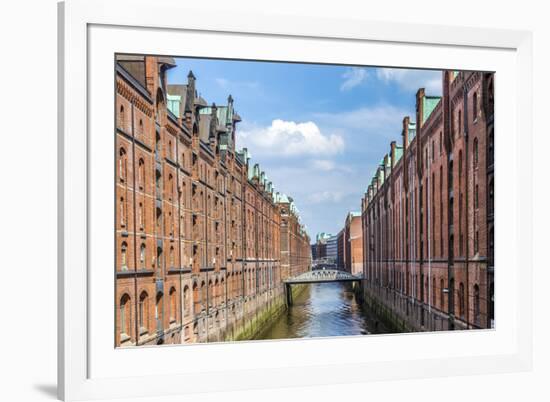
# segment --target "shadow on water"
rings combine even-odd
[[[363,335],[388,332],[382,323],[359,303],[353,290],[351,284],[336,283],[322,283],[308,285],[300,294],[295,297],[291,306],[267,328],[255,338],[257,339],[278,339]]]

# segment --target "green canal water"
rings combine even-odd
[[[272,323],[256,336],[257,340],[342,336],[366,335],[388,332],[376,316],[368,311],[358,300],[350,284],[333,282],[307,285],[303,291],[294,297],[293,304]]]

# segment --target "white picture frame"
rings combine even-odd
[[[103,398],[160,396],[173,394],[236,390],[482,373],[494,373],[529,370],[532,363],[531,279],[532,275],[531,155],[532,151],[532,37],[529,32],[369,21],[360,19],[330,20],[292,15],[248,14],[244,12],[220,13],[189,9],[179,0],[140,1],[70,0],[59,4],[59,232],[58,391],[60,399],[73,400]],[[112,338],[112,317],[101,314],[113,301],[108,296],[102,303],[94,294],[112,289],[94,267],[98,260],[111,258],[113,251],[93,248],[102,232],[100,218],[91,225],[90,210],[96,218],[102,212],[95,180],[105,172],[113,172],[110,165],[100,166],[95,131],[112,128],[113,114],[103,114],[98,98],[108,105],[114,97],[106,98],[113,86],[113,77],[104,75],[113,66],[104,64],[114,52],[132,52],[355,64],[441,68],[477,68],[496,71],[497,181],[496,295],[507,294],[496,302],[497,330],[452,333],[403,335],[205,345],[153,348],[116,351],[101,341],[101,332]],[[210,45],[202,51],[177,39],[188,37],[231,41],[236,47]],[[142,35],[161,39],[163,49],[153,47],[153,42]],[[213,370],[203,363],[219,358],[219,365]],[[147,369],[131,371],[139,361],[146,362]],[[437,345],[454,344],[453,351],[438,349]],[[405,56],[419,53],[426,55],[419,60]],[[513,217],[506,222],[498,216]],[[436,345],[430,349],[422,345]]]

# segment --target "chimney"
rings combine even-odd
[[[391,165],[392,171],[394,167],[396,162],[395,150],[396,148],[396,141],[392,141],[390,144],[391,152],[390,151],[391,159]]]
[[[209,143],[212,150],[214,150],[216,146],[217,138],[218,125],[217,112],[217,107],[215,103],[212,104],[211,115],[209,134]]]
[[[417,114],[416,119],[416,135],[419,136],[421,127],[422,127],[423,123],[424,105],[423,100],[425,96],[425,89],[423,88],[419,88],[416,94],[416,110]]]
[[[156,93],[155,89],[159,86],[158,77],[158,71],[159,67],[157,61],[157,57],[153,56],[145,56],[145,78],[147,90],[152,94]]]
[[[409,116],[405,116],[403,120],[403,130],[402,134],[403,140],[403,147],[404,151],[408,148],[409,138],[409,133],[408,131],[409,127],[409,123],[410,119]]]
[[[196,79],[192,71],[190,70],[187,77],[188,79],[186,99],[185,108],[185,112],[191,112],[191,114],[194,110],[194,102],[196,94],[196,90],[195,85]]]

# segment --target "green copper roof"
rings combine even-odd
[[[167,97],[167,106],[170,111],[177,117],[179,118],[180,116],[180,112],[181,96],[177,95],[172,95],[168,94]]]
[[[403,155],[403,148],[401,147],[396,147],[395,150],[395,163],[396,163],[400,160]]]
[[[422,124],[427,120],[439,102],[441,98],[442,97],[430,96],[425,96],[423,99],[423,109]]]
[[[416,123],[414,122],[410,122],[408,126],[408,145],[410,144],[416,135]]]

